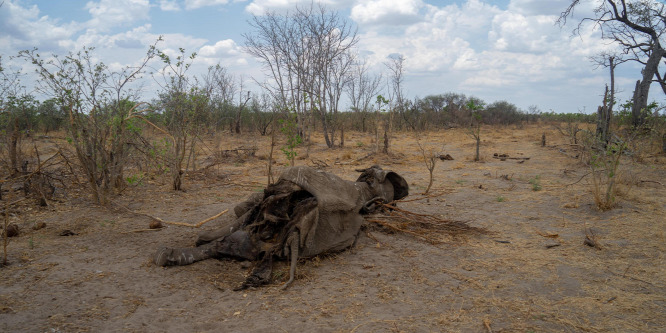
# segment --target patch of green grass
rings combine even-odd
[[[506,200],[505,197],[504,197],[500,195],[496,197],[497,202],[504,202]]]
[[[463,185],[465,185],[463,184],[467,181],[463,180],[456,180],[456,184]]]
[[[106,219],[101,222],[100,221],[100,226],[104,227],[108,224],[113,227],[114,226],[116,221],[108,219]]]
[[[126,180],[129,185],[133,186],[138,185],[142,185],[143,177],[144,179],[144,174],[142,173],[137,173],[139,174],[134,174],[130,176],[126,177]]]
[[[536,175],[535,177],[529,180],[529,182],[532,186],[532,190],[535,191],[540,191],[542,188],[542,186],[540,182],[540,175]]]

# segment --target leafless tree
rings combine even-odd
[[[221,100],[227,102],[231,102],[235,93],[237,89],[234,76],[224,67],[218,64],[209,68],[207,76],[210,82],[209,84],[213,90],[212,94]]]
[[[345,52],[333,60],[328,68],[329,73],[327,75],[329,83],[327,84],[325,93],[327,97],[328,103],[329,117],[322,119],[322,123],[325,128],[328,127],[330,135],[330,143],[329,147],[335,145],[336,130],[343,125],[338,122],[339,102],[346,86],[352,81],[352,66],[354,62],[354,56],[349,52]],[[321,117],[327,116],[322,112]]]
[[[403,102],[402,84],[404,80],[404,62],[405,58],[400,54],[396,54],[389,56],[389,60],[384,65],[389,69],[388,82],[388,93],[390,102],[389,107],[389,118],[386,123],[386,127],[384,131],[384,152],[388,153],[390,145],[390,139],[392,135],[393,128],[394,114],[396,110],[402,114]]]
[[[237,135],[241,134],[241,128],[242,112],[246,105],[251,99],[249,90],[244,92],[244,79],[241,75],[239,82],[239,101],[237,110],[235,118],[235,125],[234,130]],[[246,93],[246,96],[243,95]]]
[[[666,72],[662,75],[659,71],[660,66],[666,59],[666,50],[662,40],[666,31],[666,4],[653,0],[592,0],[596,5],[594,12],[596,16],[583,18],[573,33],[578,33],[583,23],[590,20],[602,30],[602,38],[616,42],[628,56],[628,59],[638,62],[643,65],[642,74],[642,79],[637,81],[633,97],[632,116],[634,126],[639,126],[644,122],[648,99],[649,88],[652,82],[657,81],[666,95]],[[562,12],[558,21],[562,25],[566,24],[566,19],[573,16],[575,8],[579,6],[583,1],[579,0],[573,0],[566,10]]]
[[[377,75],[371,75],[366,62],[357,60],[354,64],[352,68],[351,78],[346,87],[346,92],[351,104],[351,108],[353,111],[361,114],[361,128],[364,133],[366,130],[366,125],[367,115],[372,107],[373,99],[378,94],[382,78],[381,74]]]
[[[599,67],[604,67],[609,68],[610,76],[610,89],[607,85],[604,95],[603,105],[598,108],[598,114],[596,134],[606,145],[610,138],[610,126],[614,107],[616,103],[615,96],[615,68],[620,64],[627,61],[622,55],[608,52],[604,52],[590,59]]]
[[[297,121],[302,134],[309,115],[317,114],[321,120],[325,139],[328,147],[333,147],[334,142],[330,134],[336,132],[331,120],[330,114],[336,112],[342,89],[347,81],[346,74],[350,68],[348,61],[349,53],[358,40],[355,29],[336,12],[330,11],[320,4],[311,4],[305,7],[296,7],[294,11],[283,14],[268,12],[261,16],[253,16],[250,24],[255,31],[251,34],[244,34],[246,51],[258,59],[263,65],[269,81],[263,83],[262,87],[272,92],[285,110],[294,110],[297,114]]]

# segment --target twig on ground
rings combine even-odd
[[[488,333],[493,333],[493,332],[490,325],[491,323],[489,319],[484,319],[483,322],[484,326],[486,329]]]
[[[18,199],[12,202],[6,203],[6,208],[3,208],[1,212],[5,213],[4,212],[9,209],[7,208],[10,207],[18,203],[27,199],[27,197],[23,197],[25,198]]]
[[[394,201],[396,202],[401,202],[399,203],[410,202],[434,198],[441,196],[445,194],[449,193],[449,191],[442,191],[440,192],[433,193],[423,194],[425,193],[420,193],[421,196],[419,197],[407,199],[402,199]],[[412,196],[414,195],[409,195]]]
[[[158,231],[162,229],[163,228],[160,228],[156,229],[140,229],[134,230],[123,232],[120,233],[122,234],[136,233],[143,232],[154,231]]]
[[[588,228],[585,231],[585,237],[584,242],[583,244],[597,249],[600,250],[602,249],[601,245],[597,240],[596,235],[592,229]]]
[[[650,180],[640,180],[641,183],[654,183],[658,184],[662,186],[666,186],[664,184],[658,181]]]
[[[204,224],[213,220],[219,217],[228,212],[228,209],[226,209],[220,213],[194,224],[191,224],[182,222],[178,222],[166,221],[158,217],[145,213],[137,212],[133,211],[126,207],[117,203],[113,203],[115,204],[131,213],[138,215],[142,215],[148,217],[152,219],[166,224],[190,227],[195,228],[199,228]],[[150,229],[153,230],[159,230],[157,229]]]

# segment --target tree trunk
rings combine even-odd
[[[321,110],[319,110],[322,123],[322,128],[324,135],[325,141],[327,145],[328,148],[332,148],[333,144],[329,137],[327,121],[326,120],[326,115],[325,111]]]
[[[366,131],[366,116],[364,112],[362,115],[362,133],[365,133]]]
[[[633,97],[632,118],[633,127],[639,127],[644,123],[646,116],[646,111],[649,91],[651,82],[657,71],[661,60],[666,52],[657,42],[652,51],[643,70],[643,79],[637,81]]]
[[[380,151],[379,136],[380,126],[380,122],[379,113],[377,110],[375,113],[375,138],[376,152],[379,153]]]
[[[603,100],[603,105],[598,107],[597,116],[597,123],[596,134],[599,139],[605,147],[608,143],[610,138],[610,128],[609,128],[611,117],[611,113],[609,104],[612,105],[612,101],[608,102],[609,90],[607,85],[606,88]]]
[[[241,110],[239,107],[239,111],[236,117],[235,124],[235,133],[237,134],[241,134]]]
[[[10,137],[9,151],[11,167],[11,172],[13,176],[18,172],[18,148],[17,150],[19,137],[20,134],[18,126],[18,115],[13,120],[13,128]]]
[[[477,161],[477,163],[480,159],[480,134],[481,133],[477,132],[476,141],[476,148],[475,161]]]

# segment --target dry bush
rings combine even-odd
[[[582,138],[584,149],[584,160],[590,169],[592,181],[592,192],[597,208],[603,211],[609,210],[615,207],[617,203],[616,200],[618,193],[618,182],[621,171],[620,166],[621,158],[627,148],[627,142],[620,139],[618,139],[605,145],[600,139],[590,132],[586,131]]]

